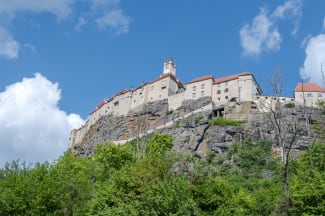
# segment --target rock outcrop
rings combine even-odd
[[[252,102],[232,102],[224,107],[214,107],[210,96],[197,100],[190,100],[184,101],[181,107],[176,110],[168,110],[168,101],[164,100],[148,104],[130,111],[127,116],[119,117],[109,115],[103,116],[93,125],[91,126],[83,140],[80,144],[73,146],[70,150],[76,154],[85,155],[92,154],[97,143],[104,143],[110,141],[124,142],[133,138],[139,137],[149,133],[166,133],[172,135],[174,139],[174,150],[185,153],[190,152],[204,158],[210,150],[216,153],[224,153],[232,143],[240,141],[249,138],[254,141],[263,140],[269,140],[273,143],[275,148],[278,147],[277,129],[272,122],[273,118],[270,113],[261,112],[256,103]],[[305,149],[310,142],[317,137],[313,128],[313,122],[319,122],[323,118],[320,110],[313,108],[304,109],[301,107],[289,108],[281,107],[281,120],[286,130],[285,138],[287,142],[291,142],[294,136],[295,138],[293,149],[300,150]],[[231,119],[245,119],[244,123],[233,126],[220,126],[208,124],[216,115],[221,115]]]

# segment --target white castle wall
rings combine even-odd
[[[166,77],[166,78],[161,79],[151,83],[148,85],[148,89],[147,102],[151,102],[155,101],[162,100],[168,97],[168,95],[169,81],[170,77]]]
[[[211,79],[207,79],[205,80],[189,83],[186,86],[185,100],[186,99],[197,99],[201,97],[210,96],[212,96],[212,90],[213,80]]]
[[[185,91],[169,96],[168,98],[168,102],[169,110],[175,110],[182,105],[182,103],[185,99]]]
[[[295,92],[295,98],[296,102],[302,105],[310,106],[315,107],[317,106],[318,101],[322,100],[323,102],[325,99],[325,93],[321,92]]]
[[[258,109],[262,112],[270,112],[271,109],[274,110],[277,108],[275,107],[278,100],[283,106],[283,104],[292,103],[296,103],[295,98],[286,97],[282,97],[266,96],[255,96],[255,98],[253,98],[253,101],[258,105]]]

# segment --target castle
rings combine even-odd
[[[180,107],[185,100],[196,100],[205,97],[211,97],[212,102],[211,106],[220,107],[232,102],[245,102],[254,101],[260,104],[272,104],[273,97],[263,96],[262,90],[251,72],[245,72],[220,78],[216,78],[212,75],[196,78],[190,82],[185,84],[178,79],[176,75],[176,65],[171,57],[163,64],[163,73],[157,78],[150,82],[143,83],[137,88],[126,89],[118,93],[109,99],[102,100],[90,114],[86,123],[78,129],[72,129],[69,142],[69,148],[74,145],[82,142],[82,140],[91,126],[99,120],[101,116],[107,115],[120,116],[125,116],[132,110],[140,110],[143,105],[148,103],[168,99],[168,110],[174,110]],[[304,104],[308,106],[315,106],[318,100],[325,99],[325,90],[314,83],[299,83],[295,90],[294,98],[289,98],[281,97],[281,101],[285,103],[292,102],[299,104]]]

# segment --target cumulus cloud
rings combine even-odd
[[[125,33],[127,33],[129,28],[130,18],[124,15],[123,11],[120,9],[114,9],[107,12],[101,17],[96,20],[98,26],[102,28],[104,28],[107,26],[109,27],[118,35]]]
[[[252,23],[246,24],[242,27],[239,33],[241,45],[243,49],[243,54],[247,56],[256,56],[260,55],[264,51],[275,51],[279,50],[281,45],[282,39],[281,35],[278,29],[278,22],[282,19],[289,19],[289,18],[294,20],[294,28],[291,32],[293,35],[297,33],[299,26],[299,21],[302,15],[301,9],[302,5],[301,0],[287,0],[283,4],[278,6],[271,15],[268,15],[266,9],[262,8],[257,16],[254,17]]]
[[[5,0],[0,0],[0,13],[6,13],[12,16],[13,16],[15,12],[22,12],[26,11],[37,12],[49,12],[56,15],[59,19],[64,18],[68,16],[71,12],[71,6],[75,0],[46,0],[48,1],[40,0],[9,0],[11,1]]]
[[[42,12],[54,14],[61,21],[73,13],[77,14],[78,13],[72,9],[78,6],[83,1],[71,0],[6,0],[0,0],[0,23],[2,27],[0,25],[0,57],[3,56],[13,59],[18,57],[19,49],[19,43],[13,39],[10,32],[5,27],[13,21],[16,16],[18,16],[19,12],[27,12],[38,13]],[[79,17],[74,28],[79,32],[83,26],[89,22],[96,22],[98,27],[111,29],[117,35],[123,34],[128,32],[130,21],[130,19],[119,6],[121,0],[87,0],[82,3],[86,2],[91,7],[81,7],[80,14],[86,15],[83,17]]]
[[[244,54],[251,56],[258,55],[264,50],[277,50],[280,48],[280,44],[282,40],[279,32],[277,28],[272,21],[268,17],[265,10],[261,9],[259,14],[254,18],[252,24],[248,24],[244,25],[240,31],[240,36],[241,44],[244,50]]]
[[[306,57],[304,63],[304,64],[300,69],[300,74],[301,78],[306,79],[310,81],[315,82],[323,86],[325,84],[322,77],[321,66],[323,69],[323,73],[325,73],[325,34],[319,34],[319,35],[312,37],[309,38],[306,44],[305,53],[306,53]]]
[[[15,40],[13,38],[9,32],[3,27],[0,26],[0,56],[7,57],[5,58],[13,59],[18,58],[18,53],[20,48],[20,44]]]
[[[70,130],[80,126],[83,122],[79,115],[75,114],[67,114],[58,107],[58,103],[61,97],[61,92],[57,83],[53,83],[37,72],[32,78],[25,78],[20,82],[15,83],[6,87],[5,91],[0,93],[0,165],[4,165],[5,161],[10,161],[18,158],[27,162],[34,162],[38,161],[42,162],[46,160],[50,161],[56,159],[67,149]]]

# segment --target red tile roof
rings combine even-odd
[[[318,85],[318,84],[310,82],[306,83],[298,83],[298,84],[295,89],[295,92],[320,92],[325,93],[325,90]]]
[[[237,79],[241,76],[249,75],[253,75],[249,72],[243,72],[243,73],[231,75],[231,76],[224,77],[216,79],[215,79],[214,83],[217,84],[224,82],[229,81],[236,79]]]
[[[208,76],[199,77],[194,79],[189,83],[192,83],[206,80],[211,79],[214,81],[215,79],[213,75],[206,75]]]

